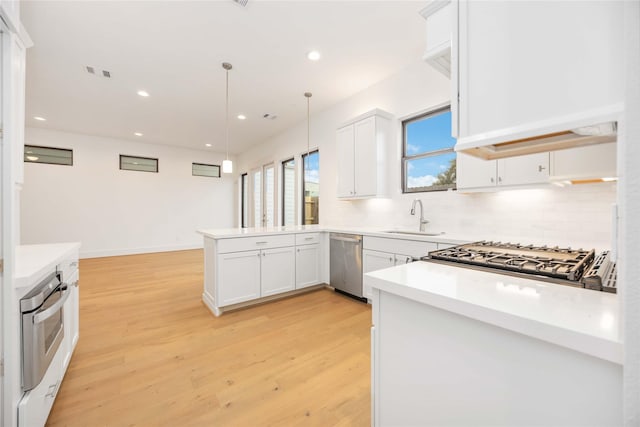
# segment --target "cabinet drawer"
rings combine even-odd
[[[429,251],[437,250],[437,244],[432,242],[428,242],[390,238],[384,238],[364,236],[363,241],[363,248],[365,249],[398,254],[414,257],[426,256]]]
[[[60,346],[45,374],[40,384],[25,394],[18,405],[18,427],[44,426],[62,381],[64,369],[63,364],[66,353],[63,346]]]
[[[311,244],[315,244],[320,242],[320,233],[302,233],[300,234],[296,234],[295,243],[297,246],[302,245]]]
[[[295,234],[289,234],[285,235],[261,236],[224,239],[217,240],[217,249],[218,253],[224,253],[246,251],[251,250],[291,246],[295,245]]]

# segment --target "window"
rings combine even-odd
[[[295,161],[293,158],[282,162],[282,225],[295,225]]]
[[[248,213],[249,199],[248,200],[249,194],[249,182],[248,175],[249,174],[245,173],[241,175],[242,196],[241,194],[241,210],[242,214],[241,219],[241,228],[247,228],[249,223]]]
[[[120,155],[120,170],[125,170],[151,172],[158,173],[158,159],[132,156],[124,155]]]
[[[453,148],[456,141],[451,135],[451,108],[447,107],[407,120],[403,122],[403,193],[454,189],[456,185],[456,154]]]
[[[220,166],[216,165],[196,163],[192,163],[192,176],[196,176],[213,177],[220,178]]]
[[[319,224],[319,152],[317,151],[302,155],[303,163],[303,198],[302,225]]]
[[[73,166],[73,151],[69,149],[65,149],[46,147],[28,145],[24,145],[24,162],[63,165]]]

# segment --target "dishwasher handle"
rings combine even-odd
[[[356,238],[349,238],[345,237],[331,236],[330,239],[333,240],[360,244],[361,242],[361,240]]]

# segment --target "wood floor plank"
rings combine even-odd
[[[370,307],[325,289],[228,313],[214,318],[201,301],[203,277],[203,254],[201,250],[80,260],[80,340],[47,423],[49,427],[69,426],[370,426]]]

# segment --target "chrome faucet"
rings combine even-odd
[[[424,219],[423,214],[423,205],[420,199],[414,199],[410,213],[412,214],[410,215],[415,215],[415,210],[416,204],[419,204],[420,208],[419,230],[421,232],[425,232],[426,226],[429,222],[429,221]]]

